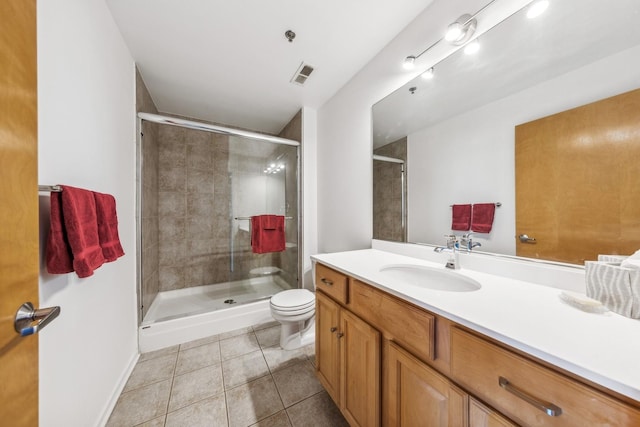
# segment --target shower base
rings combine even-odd
[[[147,352],[171,346],[263,322],[272,321],[269,306],[270,296],[283,290],[290,289],[289,285],[277,276],[268,276],[220,284],[200,286],[170,291],[161,292],[157,295],[139,329],[139,347],[141,352]]]

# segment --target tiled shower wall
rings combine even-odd
[[[401,242],[406,240],[405,232],[402,226],[402,197],[401,164],[381,161],[374,161],[373,174],[373,238]],[[374,154],[405,160],[405,201],[407,184],[406,180],[407,140],[405,136],[401,139],[374,150]]]
[[[144,230],[141,250],[142,270],[142,281],[141,290],[142,295],[138,295],[138,307],[142,307],[140,321],[144,316],[159,291],[159,226],[158,203],[158,161],[159,157],[158,140],[158,125],[144,120],[141,131],[144,136],[140,139],[142,155],[145,160],[140,166],[137,179],[141,180],[142,204],[140,211],[142,228]],[[136,112],[158,113],[140,74],[136,68]]]

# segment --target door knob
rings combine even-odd
[[[14,324],[14,327],[17,333],[22,336],[26,336],[38,333],[42,329],[60,314],[61,308],[58,306],[41,309],[35,309],[31,302],[26,302],[20,306],[16,313]],[[37,320],[37,324],[31,324]]]
[[[521,243],[536,243],[536,239],[532,237],[530,237],[526,234],[522,234],[518,236]]]

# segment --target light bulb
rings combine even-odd
[[[459,39],[463,32],[463,28],[461,23],[457,22],[453,22],[455,23],[450,24],[445,35],[445,40],[450,41],[450,42]]]
[[[477,53],[480,48],[479,42],[476,39],[466,45],[464,49],[464,53],[468,55],[474,54]]]
[[[415,63],[416,57],[411,55],[406,57],[403,63],[403,67],[406,69],[412,69],[415,67]]]
[[[547,0],[539,0],[531,5],[528,10],[527,13],[527,18],[531,19],[535,18],[539,16],[547,9],[549,5],[549,1]]]
[[[434,78],[434,69],[432,68],[428,69],[428,70],[421,74],[421,77],[426,80],[430,80]]]

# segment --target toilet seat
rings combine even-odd
[[[306,289],[292,289],[280,292],[272,296],[270,302],[272,306],[285,310],[290,309],[294,309],[302,307],[306,307],[314,304],[315,300],[315,297],[313,293]]]

